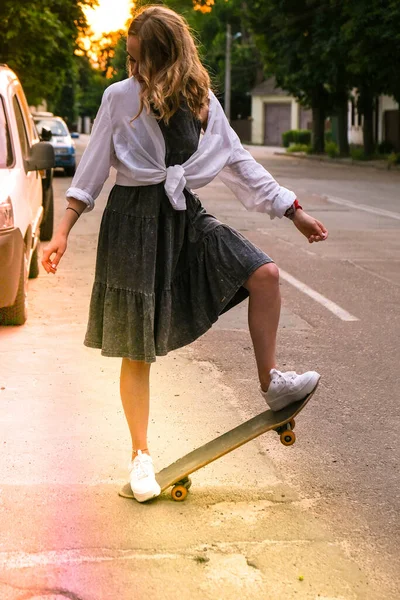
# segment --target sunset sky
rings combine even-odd
[[[125,28],[127,22],[130,18],[132,5],[135,3],[131,0],[99,0],[99,6],[93,9],[86,7],[83,10],[96,38],[101,38],[102,34]]]

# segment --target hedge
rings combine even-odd
[[[311,130],[290,130],[282,134],[283,146],[287,148],[293,143],[298,144],[309,145],[311,142]]]

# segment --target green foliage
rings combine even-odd
[[[310,153],[311,146],[308,144],[293,143],[285,150],[289,153],[300,152]]]
[[[368,160],[372,157],[366,155],[364,148],[360,146],[351,146],[350,149],[350,155],[352,159],[358,161],[363,161]]]
[[[309,145],[311,142],[311,131],[307,130],[290,130],[282,134],[283,146],[287,148],[292,144],[298,144]]]
[[[337,115],[341,152],[347,152],[347,117],[346,106],[350,91],[357,87],[359,94],[359,112],[364,115],[364,136],[366,153],[373,154],[374,149],[372,107],[375,96],[384,93],[392,95],[400,102],[400,80],[397,67],[400,63],[400,0],[347,0],[343,2],[335,0],[246,0],[247,14],[265,65],[265,76],[274,75],[279,86],[291,93],[300,103],[313,108],[313,146],[320,146],[319,151],[323,150],[323,124],[325,115]]]
[[[400,165],[400,153],[392,152],[388,157],[388,168],[392,168],[391,167],[396,165]]]
[[[103,92],[107,86],[108,82],[103,73],[99,69],[95,69],[87,56],[75,56],[78,75],[76,100],[78,105],[78,113],[82,116],[88,116],[93,119],[96,115],[100,104]]]
[[[253,0],[248,3],[251,23],[257,35],[258,42],[263,49],[263,54],[267,67],[267,74],[274,74],[279,85],[290,92],[305,106],[311,106],[318,94],[320,103],[329,104],[329,84],[338,71],[339,48],[336,46],[336,60],[334,65],[331,65],[333,41],[329,40],[329,34],[333,31],[336,20],[336,5],[326,0]]]
[[[2,25],[2,34],[0,38],[0,62],[5,62],[17,73],[21,80],[29,103],[37,104],[44,98],[58,98],[68,80],[68,75],[73,65],[73,57],[78,34],[84,32],[87,25],[81,6],[97,4],[96,0],[36,0],[29,2],[25,0],[3,0],[0,4],[0,21]]]
[[[347,68],[358,88],[366,87],[374,95],[387,93],[400,99],[400,84],[398,76],[398,66],[400,62],[400,3],[396,0],[368,0],[367,6],[364,0],[352,0],[343,4],[343,9],[346,19],[342,32],[343,37],[347,38],[349,51]]]
[[[73,62],[69,71],[65,75],[63,85],[59,94],[46,98],[48,109],[55,114],[63,118],[71,129],[75,123],[78,115],[77,90],[77,73],[76,64]]]
[[[257,35],[256,39],[266,65],[266,75],[274,75],[279,86],[291,93],[303,106],[311,107],[313,111],[313,124],[312,143],[315,152],[322,152],[324,148],[324,124],[326,116],[334,112],[336,103],[343,98],[347,85],[345,74],[346,49],[340,34],[342,17],[340,9],[341,3],[325,0],[251,0],[247,3],[250,22]]]
[[[339,156],[339,150],[338,146],[335,142],[331,141],[325,143],[325,151],[328,155],[331,158],[335,158]]]
[[[225,84],[226,31],[227,22],[231,24],[233,36],[231,50],[231,118],[236,119],[240,114],[243,119],[251,116],[251,101],[250,90],[262,80],[263,63],[259,52],[246,27],[244,5],[238,0],[216,1],[211,12],[203,13],[192,9],[193,5],[191,0],[166,0],[165,4],[181,13],[187,19],[198,42],[201,59],[210,74],[213,88],[217,96],[223,101],[223,96]]]
[[[117,82],[127,78],[128,76],[127,60],[126,45],[126,36],[121,32],[118,39],[117,43],[114,47],[114,54],[110,60],[110,66],[112,70],[112,75],[109,81],[111,83]]]

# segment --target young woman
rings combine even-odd
[[[131,486],[136,499],[142,502],[160,494],[147,444],[149,409],[149,376],[151,363],[159,356],[190,343],[207,331],[222,313],[249,296],[249,327],[254,347],[262,395],[272,410],[279,410],[310,393],[318,383],[319,374],[312,371],[300,375],[278,371],[275,358],[276,337],[280,312],[279,272],[272,259],[237,232],[208,213],[192,190],[206,185],[218,174],[248,209],[269,213],[271,218],[287,216],[310,243],[326,239],[327,232],[323,225],[300,209],[294,193],[280,186],[273,178],[241,145],[210,88],[209,76],[201,63],[186,21],[172,10],[156,5],[140,9],[129,27],[127,44],[130,77],[109,87],[104,94],[89,142],[67,195],[68,207],[55,235],[44,251],[42,263],[47,272],[54,274],[66,249],[69,232],[82,212],[92,209],[112,166],[117,170],[116,183],[111,192],[103,215],[99,237],[96,270],[85,343],[88,347],[100,348],[104,356],[122,357],[120,393],[132,440],[132,459],[129,466]]]

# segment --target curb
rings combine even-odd
[[[300,153],[274,152],[274,155],[282,156],[290,158],[298,158],[327,163],[333,165],[352,167],[356,167],[373,168],[377,170],[385,171],[400,172],[400,166],[394,166],[388,167],[386,162],[382,161],[384,163],[380,165],[378,161],[356,161],[352,159],[339,159],[331,158],[321,155],[308,155],[304,153]]]

